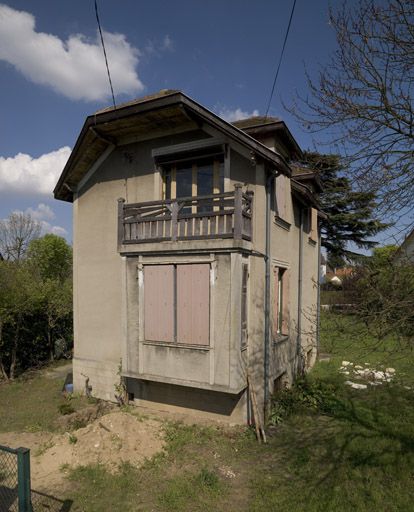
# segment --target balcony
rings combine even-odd
[[[241,185],[235,185],[235,191],[217,194],[153,201],[131,204],[126,204],[124,199],[118,199],[118,244],[121,245],[153,242],[214,239],[230,239],[252,241],[252,210],[253,192],[243,193]]]

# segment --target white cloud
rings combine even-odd
[[[55,35],[35,31],[35,17],[28,12],[16,10],[0,3],[0,59],[10,63],[28,79],[35,83],[48,86],[71,99],[77,100],[81,99],[94,101],[106,99],[110,94],[103,54],[98,34],[94,40],[90,40],[81,34],[72,34],[65,42]],[[134,94],[143,90],[144,86],[140,80],[135,69],[138,63],[139,50],[130,45],[123,34],[104,32],[105,45],[115,94]]]
[[[259,111],[256,109],[251,112],[241,110],[241,108],[231,109],[224,107],[219,110],[218,115],[225,120],[229,122],[232,122],[251,117],[259,115]]]
[[[39,203],[36,209],[30,207],[27,209],[25,213],[30,214],[33,219],[38,220],[43,220],[47,219],[51,220],[55,218],[55,214],[51,208],[47,205],[43,203]]]
[[[174,45],[173,41],[168,34],[164,36],[163,43],[161,47],[162,50],[166,50],[173,51],[174,49]]]
[[[40,221],[41,225],[42,232],[43,234],[50,233],[54,234],[58,236],[64,237],[68,234],[67,230],[60,226],[55,225],[51,225],[49,222],[45,221]]]
[[[20,153],[13,157],[5,158],[0,156],[0,191],[29,194],[51,195],[59,177],[69,157],[71,151],[69,147],[65,146],[55,151],[42,155],[38,158],[34,158],[27,154]]]
[[[144,54],[145,52],[148,56],[152,56],[161,57],[162,52],[174,52],[175,49],[174,42],[171,37],[167,33],[162,40],[148,40],[147,45],[146,43]]]
[[[56,216],[53,210],[47,205],[43,203],[39,203],[36,208],[28,207],[24,212],[20,210],[14,210],[14,213],[22,213],[30,215],[32,218],[40,224],[41,232],[42,235],[50,233],[60,236],[65,237],[68,233],[66,229],[60,226],[51,224],[48,220],[53,220]]]

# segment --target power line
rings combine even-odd
[[[272,87],[266,111],[265,117],[267,117],[270,107],[274,92],[282,61],[285,48],[289,33],[294,12],[296,3],[296,0],[294,0],[290,16],[289,21],[284,40],[277,68]]]
[[[97,0],[94,0],[95,9],[96,17],[97,22],[101,40],[105,61],[108,77],[112,96],[113,104],[114,108],[116,108],[115,100],[112,82],[109,68],[107,56],[104,41],[100,23],[98,11]]]

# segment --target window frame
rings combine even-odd
[[[161,173],[162,185],[162,199],[177,199],[177,168],[182,164],[188,161],[188,167],[192,171],[191,194],[192,198],[198,196],[198,169],[207,163],[211,163],[213,171],[213,189],[212,193],[208,195],[223,193],[225,189],[225,155],[221,153],[218,155],[211,155],[191,157],[184,159],[178,159],[163,163],[159,165]],[[196,213],[196,206],[192,206],[192,213]],[[168,182],[171,183],[168,190]]]
[[[290,312],[289,289],[289,280],[290,276],[289,269],[286,267],[275,265],[273,271],[274,277],[273,284],[273,297],[272,316],[273,314],[272,331],[273,339],[276,341],[283,339],[289,336],[289,316]]]

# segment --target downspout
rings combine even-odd
[[[303,221],[304,217],[303,212],[303,207],[300,207],[300,218],[299,241],[299,250],[298,273],[298,308],[297,331],[297,345],[296,349],[297,365],[297,373],[299,373],[301,369],[301,349],[302,311],[302,291],[303,269]]]
[[[316,323],[317,321],[316,328],[316,355],[318,356],[319,352],[320,342],[320,294],[321,272],[321,234],[318,228],[318,259],[317,266],[318,264],[317,271],[317,302]]]
[[[264,326],[265,333],[264,340],[264,416],[266,419],[269,403],[269,390],[270,358],[269,360],[270,352],[270,269],[271,271],[270,246],[271,210],[271,186],[274,175],[271,171],[266,178],[266,196],[265,241],[265,305],[264,309],[265,313]]]

